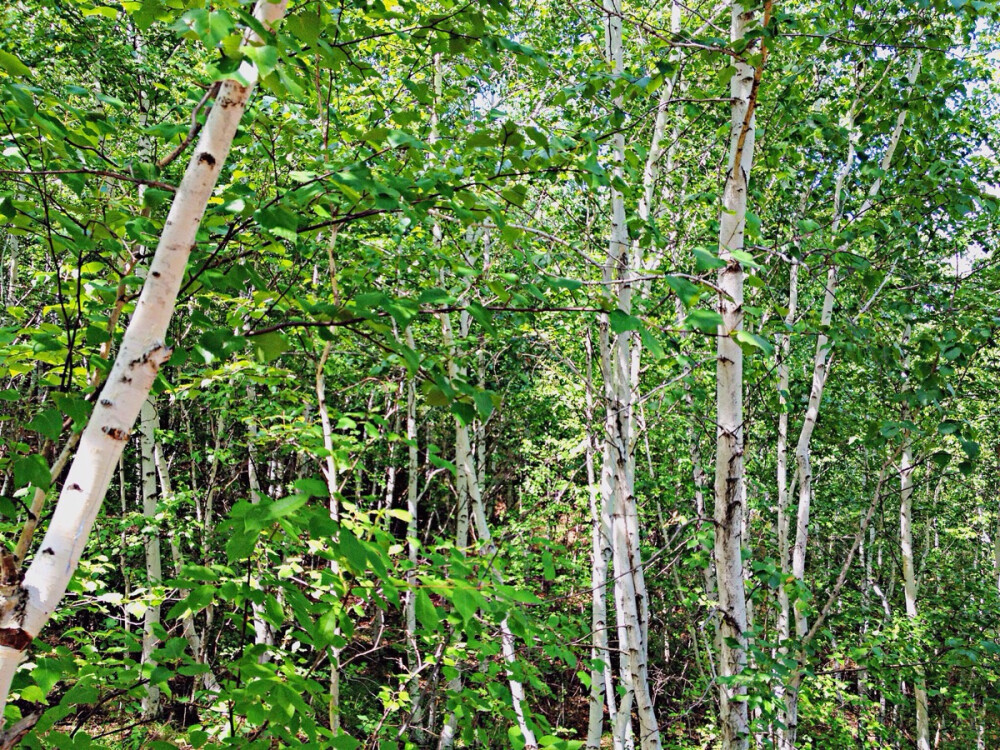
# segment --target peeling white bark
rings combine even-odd
[[[418,565],[419,561],[418,516],[419,507],[418,476],[419,461],[416,410],[416,377],[409,376],[406,385],[406,434],[408,443],[407,508],[409,515],[407,526],[407,536],[408,558],[411,566],[406,575],[408,587],[404,613],[410,674],[414,676],[421,667],[420,649],[416,637],[416,611],[415,607]],[[420,731],[419,723],[423,713],[422,700],[416,675],[406,683],[411,702],[410,724]],[[412,351],[416,348],[411,328],[406,328],[406,344]]]
[[[0,714],[5,703],[12,677],[23,653],[59,605],[78,562],[128,436],[160,366],[171,356],[164,342],[188,258],[198,228],[257,77],[256,67],[246,61],[239,70],[247,85],[231,80],[223,81],[170,210],[145,283],[107,381],[98,398],[94,412],[83,433],[40,550],[25,573],[21,587],[0,603]],[[284,16],[285,2],[273,4],[264,0],[255,8],[255,16],[267,26]],[[257,41],[256,35],[248,31],[248,41]]]

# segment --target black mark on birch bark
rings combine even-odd
[[[0,646],[4,646],[19,651],[25,650],[30,644],[33,637],[24,630],[20,628],[0,628]]]
[[[119,428],[107,426],[102,427],[103,432],[113,439],[121,441],[127,441],[129,436],[128,432]]]

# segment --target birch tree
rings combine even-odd
[[[749,731],[745,689],[737,680],[746,666],[747,603],[743,575],[742,550],[745,503],[743,456],[743,352],[740,345],[740,335],[743,330],[743,270],[740,257],[743,253],[748,191],[754,148],[756,99],[766,58],[766,47],[762,47],[760,68],[755,69],[742,59],[737,59],[730,83],[732,101],[727,168],[720,221],[719,257],[725,264],[718,274],[718,304],[722,322],[718,329],[716,378],[717,442],[715,473],[715,540],[714,553],[718,591],[722,640],[719,690],[723,748],[747,748]],[[752,25],[754,14],[737,1],[731,4],[730,40],[735,43],[741,42]],[[762,26],[769,24],[771,4],[766,2]]]
[[[142,291],[105,386],[97,399],[97,406],[80,439],[77,452],[66,476],[56,509],[37,553],[17,588],[3,598],[0,626],[0,705],[4,704],[14,675],[25,651],[58,606],[75,569],[129,433],[159,369],[171,356],[165,338],[190,249],[257,77],[255,65],[247,61],[239,70],[244,82],[228,79],[222,83],[168,217]],[[265,1],[256,6],[255,17],[267,27],[284,15],[285,2],[275,4]],[[255,32],[247,32],[247,44],[261,43]]]

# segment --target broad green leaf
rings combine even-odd
[[[435,631],[439,628],[440,623],[440,619],[436,608],[431,601],[427,591],[422,588],[416,589],[414,604],[416,616],[422,625],[428,630]]]
[[[16,487],[22,487],[30,484],[41,489],[48,489],[51,479],[50,470],[46,461],[41,455],[33,454],[26,456],[19,457],[14,460],[14,478]]]
[[[31,70],[13,54],[4,50],[0,50],[0,67],[8,73],[14,76],[23,77],[31,77]]]
[[[642,324],[641,320],[634,316],[630,315],[619,309],[615,309],[609,315],[610,326],[613,333],[620,334],[629,331],[637,331],[642,328]]]

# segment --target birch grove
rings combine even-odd
[[[851,5],[754,0],[675,2],[296,2],[17,2],[0,13],[0,534],[0,747],[585,748],[589,750],[1000,747],[1000,485],[996,395],[1000,120],[1000,6],[994,2],[864,0]]]

